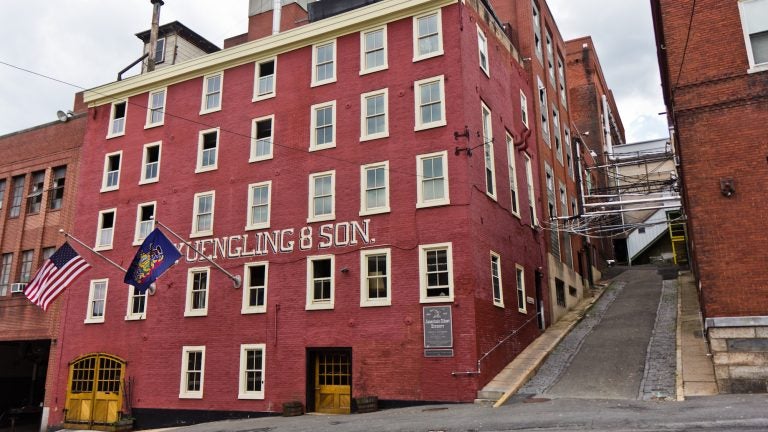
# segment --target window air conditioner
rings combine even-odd
[[[25,283],[13,283],[11,286],[11,293],[22,293],[24,290],[27,284]]]

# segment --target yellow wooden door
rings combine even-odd
[[[125,362],[116,357],[105,354],[93,354],[76,359],[70,366],[65,421],[69,423],[96,424],[107,424],[117,422],[120,418],[120,413],[122,405],[122,379],[124,372]]]
[[[351,363],[349,353],[343,352],[317,353],[315,365],[315,411],[320,413],[337,414],[349,414],[351,410]]]

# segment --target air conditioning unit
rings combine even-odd
[[[11,286],[11,293],[22,293],[24,290],[27,284],[25,283],[13,283]]]

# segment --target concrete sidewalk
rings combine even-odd
[[[677,352],[677,399],[682,400],[690,396],[706,396],[718,394],[712,359],[706,339],[703,333],[703,326],[698,295],[693,277],[690,272],[680,272],[678,279],[679,284],[678,293]]]

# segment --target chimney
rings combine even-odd
[[[149,55],[147,63],[147,72],[152,72],[155,68],[155,64],[157,43],[159,28],[159,23],[160,9],[164,2],[163,0],[149,0],[153,6],[153,12],[151,26],[149,45]]]
[[[272,34],[275,35],[280,32],[280,22],[281,18],[282,4],[281,0],[274,0],[273,11],[273,23]]]

